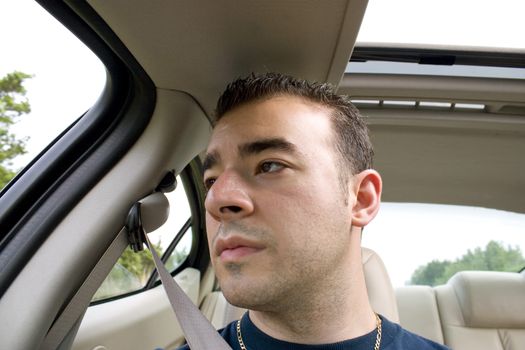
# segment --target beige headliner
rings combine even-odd
[[[165,1],[112,0],[90,0],[90,4],[110,26],[128,48],[159,88],[177,90],[187,92],[199,102],[210,117],[217,99],[227,83],[236,78],[254,72],[278,71],[311,80],[330,82],[337,85],[342,77],[353,47],[367,2],[363,0],[332,0],[328,1],[308,0],[299,1],[283,0],[250,1],[224,0],[189,0]]]
[[[501,209],[519,212],[525,212],[525,110],[525,81],[510,79],[494,79],[387,75],[377,74],[348,74],[342,81],[339,91],[357,99],[428,101],[482,104],[486,106],[484,111],[466,111],[446,109],[432,109],[379,106],[361,107],[362,113],[367,117],[376,154],[375,163],[385,182],[383,200],[390,201],[469,205]]]
[[[311,80],[326,81],[341,86],[339,91],[355,98],[400,99],[480,103],[487,105],[486,112],[472,113],[454,111],[388,108],[366,108],[362,111],[368,116],[376,151],[376,167],[383,175],[385,182],[383,199],[389,201],[443,203],[473,205],[525,212],[525,202],[520,195],[525,190],[525,140],[525,84],[521,80],[448,77],[402,76],[371,74],[350,74],[341,79],[352,50],[367,2],[358,0],[306,1],[278,0],[254,1],[218,0],[141,1],[137,0],[90,0],[91,4],[124,43],[160,89],[184,91],[195,98],[211,119],[215,101],[227,82],[251,72],[280,71]]]

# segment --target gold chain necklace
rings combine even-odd
[[[374,350],[379,350],[381,341],[382,333],[382,322],[380,318],[377,313],[375,313],[376,319],[376,323],[377,333],[375,343]],[[236,324],[236,327],[237,337],[241,350],[247,350],[247,349],[244,343],[241,332],[241,319],[239,319]]]

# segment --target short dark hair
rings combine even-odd
[[[246,103],[268,99],[279,96],[292,96],[302,98],[325,107],[332,111],[331,116],[336,137],[335,146],[343,160],[342,169],[343,181],[348,175],[348,168],[352,174],[356,174],[364,170],[372,168],[373,150],[370,140],[367,127],[360,113],[350,100],[348,96],[336,94],[331,84],[310,82],[279,73],[267,73],[259,75],[253,73],[247,77],[238,79],[229,84],[217,102],[215,119],[219,121],[226,113]]]

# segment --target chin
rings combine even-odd
[[[226,300],[231,304],[238,307],[243,308],[249,309],[253,306],[253,302],[248,294],[250,293],[240,288],[227,285],[223,287],[221,283],[221,289]]]
[[[250,283],[242,278],[234,278],[230,277],[223,280],[219,279],[219,283],[224,296],[229,303],[238,307],[253,310],[261,310],[266,309],[265,305],[272,304],[269,296],[267,287],[254,285],[254,283]]]

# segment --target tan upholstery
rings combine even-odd
[[[375,252],[370,249],[362,247],[362,258],[366,284],[371,305],[374,310],[394,322],[399,322],[399,318],[393,288],[385,267],[381,259]],[[216,328],[222,328],[230,322],[237,319],[243,314],[245,310],[235,307],[228,303],[221,292],[214,292],[205,297],[201,306],[201,310],[205,316],[209,319]]]
[[[363,247],[362,250],[362,259],[366,285],[370,303],[374,311],[384,316],[394,322],[399,323],[399,316],[394,291],[391,282],[384,264],[380,257],[371,249]]]
[[[477,349],[482,350],[520,350],[525,349],[525,276],[517,273],[473,271],[464,271],[456,274],[446,285],[435,288],[442,325],[445,343],[454,349],[459,350]]]
[[[409,286],[396,288],[395,292],[398,306],[400,323],[404,328],[412,332],[434,341],[443,344],[444,340],[441,325],[435,293],[434,289],[428,286]]]

